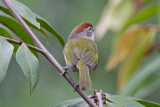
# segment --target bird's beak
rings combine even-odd
[[[95,31],[96,27],[93,27],[93,31]]]

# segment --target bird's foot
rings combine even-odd
[[[68,67],[63,67],[64,71],[60,74],[63,75],[66,73],[67,73]]]
[[[63,68],[66,72],[68,69],[68,67],[63,67]]]
[[[79,86],[79,84],[77,84],[73,87],[76,88],[80,87]]]

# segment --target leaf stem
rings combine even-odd
[[[43,45],[38,39],[35,35],[31,30],[29,27],[22,18],[11,5],[8,0],[2,0],[7,7],[18,21],[23,27],[32,39],[41,50],[43,50],[43,54],[52,64],[53,65],[54,65],[59,72],[62,73],[64,72],[64,69],[63,68],[51,54]],[[76,84],[73,79],[72,79],[68,73],[65,73],[63,76],[77,92],[91,107],[97,107],[97,105],[83,92],[81,88],[77,87],[76,86],[75,88]]]

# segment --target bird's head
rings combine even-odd
[[[77,37],[81,37],[93,40],[94,42],[94,31],[95,29],[92,25],[92,24],[85,22],[82,23],[74,28],[71,33],[69,37],[69,40]]]

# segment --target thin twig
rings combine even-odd
[[[2,0],[7,7],[18,21],[23,27],[29,35],[39,48],[43,50],[44,54],[43,54],[56,68],[61,74],[62,72],[63,74],[64,70],[63,68],[51,54],[43,45],[38,39],[35,35],[31,30],[29,27],[22,18],[15,10],[11,5],[8,0]],[[65,73],[63,76],[77,92],[91,107],[97,107],[96,105],[79,87],[75,87],[76,85],[76,84],[73,79],[72,79],[68,73]]]
[[[43,54],[44,52],[42,49],[35,47],[26,43],[24,44],[29,48],[39,52]],[[19,41],[5,37],[6,40],[12,43],[14,43],[20,45],[22,44],[21,41]]]

